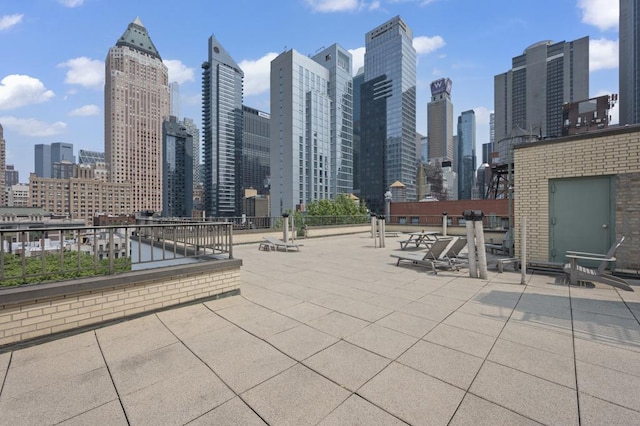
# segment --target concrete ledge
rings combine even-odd
[[[100,276],[67,281],[10,288],[0,290],[0,347],[6,345],[117,319],[127,318],[142,313],[213,297],[220,294],[238,292],[240,283],[239,276],[242,261],[238,259],[224,259],[132,272],[110,276]]]

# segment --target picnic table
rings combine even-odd
[[[411,232],[407,234],[409,237],[408,239],[399,241],[401,249],[404,250],[410,245],[415,244],[416,249],[422,245],[427,247],[436,240],[436,236],[439,233],[435,231],[420,231],[418,232]]]

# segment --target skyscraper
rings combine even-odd
[[[476,140],[476,126],[475,113],[472,109],[461,113],[458,119],[457,135],[458,139],[457,149],[459,154],[457,155],[458,161],[458,200],[472,199],[472,191],[474,184],[474,180],[476,165],[476,154],[475,150]]]
[[[542,41],[529,46],[522,55],[512,58],[512,69],[494,77],[495,140],[496,144],[506,137],[533,134],[542,137],[556,137],[562,135],[562,107],[564,103],[587,99],[589,95],[589,37],[585,37],[569,42]]]
[[[111,169],[110,178],[113,183],[131,183],[132,187],[131,207],[135,213],[144,210],[157,211],[162,210],[162,119],[169,116],[170,104],[168,81],[168,71],[140,19],[136,18],[109,51],[105,63],[105,158]]]
[[[47,178],[51,178],[52,176],[51,145],[47,144],[35,144],[34,147],[34,167],[35,173],[38,177]]]
[[[430,86],[432,95],[431,100],[428,104],[428,149],[429,161],[434,161],[441,163],[444,161],[453,161],[456,154],[454,151],[453,132],[453,105],[451,101],[451,95],[452,81],[446,77],[432,82]]]
[[[208,41],[208,60],[202,64],[203,88],[202,98],[203,110],[204,198],[205,211],[208,216],[223,217],[237,216],[241,210],[240,173],[241,166],[239,153],[241,148],[243,123],[242,108],[244,74],[238,65],[212,34]]]
[[[242,193],[246,189],[252,188],[262,195],[268,193],[270,178],[270,115],[266,113],[243,105],[244,124],[243,129],[242,158]]]
[[[364,81],[364,67],[360,67],[353,79],[353,190],[354,194],[360,194],[360,167],[361,145],[361,86]]]
[[[176,116],[171,116],[163,122],[163,202],[162,217],[191,217],[193,206],[193,138],[185,126],[177,120]]]
[[[198,186],[201,181],[200,164],[200,132],[198,128],[192,119],[186,117],[180,122],[186,129],[187,133],[192,136],[193,152],[193,184],[194,188]]]
[[[180,87],[179,83],[175,82],[169,83],[170,97],[170,115],[178,118],[181,116],[180,111],[181,107],[180,98]]]
[[[364,82],[360,89],[361,102],[360,119],[361,123],[360,172],[360,193],[371,210],[375,212],[383,212],[384,194],[392,183],[399,181],[406,186],[408,200],[416,200],[416,149],[415,144],[416,122],[416,52],[412,44],[413,37],[412,31],[401,17],[397,16],[367,33],[365,37],[365,51]]]
[[[335,44],[311,58],[292,50],[283,53],[271,62],[271,111],[276,111],[271,116],[270,144],[271,158],[270,164],[271,180],[271,214],[277,215],[322,199],[333,199],[339,193],[350,192],[352,184],[352,114],[350,108],[352,104],[351,53]]]
[[[619,123],[622,125],[640,123],[640,42],[640,6],[636,0],[620,0],[619,21],[619,101],[620,108],[619,115]]]

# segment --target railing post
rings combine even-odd
[[[114,249],[114,228],[109,228],[109,251],[108,249],[109,257],[109,274],[114,274],[115,270],[114,260],[115,256]]]
[[[447,236],[447,226],[448,222],[447,213],[446,211],[442,213],[442,234],[443,236]]]
[[[283,239],[285,243],[289,243],[289,234],[288,236],[289,228],[289,215],[288,213],[284,213],[282,214],[283,220]]]

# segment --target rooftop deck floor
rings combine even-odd
[[[264,252],[255,243],[234,247],[235,257],[243,259],[241,295],[169,310],[44,343],[0,354],[0,425],[53,424],[102,424],[341,425],[391,425],[640,424],[640,291],[624,292],[606,287],[567,287],[557,277],[532,274],[522,286],[520,273],[490,270],[488,280],[469,278],[467,269],[432,274],[426,267],[397,265],[389,255],[398,245],[395,238],[387,238],[387,248],[374,248],[373,239],[360,235],[307,239],[299,252]]]

